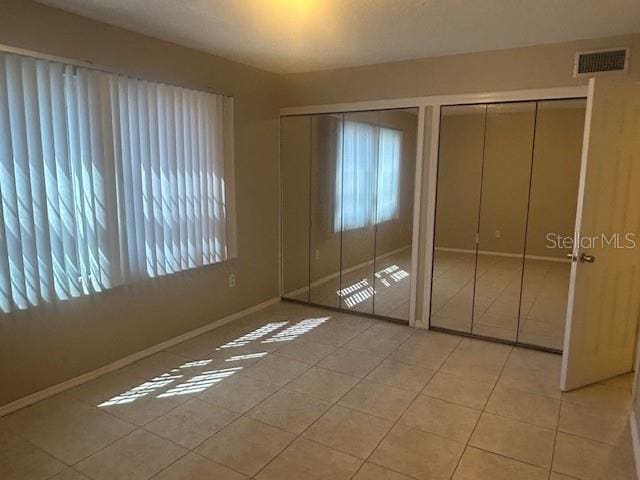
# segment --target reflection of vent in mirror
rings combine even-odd
[[[598,73],[617,72],[623,72],[627,70],[628,56],[628,49],[615,49],[615,50],[583,52],[578,52],[576,56],[574,76],[590,76]]]

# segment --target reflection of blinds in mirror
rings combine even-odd
[[[336,172],[336,209],[334,215],[334,231],[351,230],[397,218],[399,202],[399,173],[402,135],[400,131],[361,122],[346,121],[344,124],[342,154],[338,159],[338,168]]]

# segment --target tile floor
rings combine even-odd
[[[560,356],[418,330],[394,324],[287,303],[281,303],[0,419],[0,477],[4,480],[50,479],[61,480],[101,480],[308,479],[453,479],[457,480],[570,479],[635,479],[627,419],[630,402],[630,376],[564,394],[557,390]]]
[[[482,254],[477,256],[477,267],[475,254],[446,251],[436,251],[433,277],[432,324],[459,331],[471,332],[491,337],[515,341],[517,336],[519,342],[543,346],[561,350],[563,345],[570,267],[570,263],[527,258],[524,262],[519,258]]]

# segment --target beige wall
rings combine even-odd
[[[436,247],[475,250],[475,235],[478,225],[480,232],[479,250],[521,255],[524,250],[526,233],[526,254],[535,256],[564,257],[567,250],[547,248],[547,233],[571,236],[574,228],[585,109],[584,100],[539,102],[537,116],[535,102],[488,106],[485,133],[484,108],[476,106],[443,108],[438,175],[436,226]]]
[[[133,287],[120,289],[58,305],[0,317],[0,405],[92,370],[128,355],[278,295],[278,134],[279,78],[275,75],[216,57],[133,33],[23,0],[2,0],[0,17],[0,43],[41,52],[84,60],[124,70],[145,78],[208,89],[234,96],[236,101],[236,154],[238,259],[230,262],[174,275]],[[232,271],[237,273],[237,288],[228,289],[227,274]]]
[[[629,35],[513,49],[403,61],[383,64],[286,75],[286,106],[294,106],[432,95],[496,91],[577,85],[586,81],[572,78],[575,51],[625,46],[630,46],[633,53],[630,62],[630,75],[640,80],[640,34]]]

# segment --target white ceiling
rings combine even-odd
[[[145,34],[202,50],[275,72],[297,72],[376,63],[449,54],[497,49],[640,32],[640,0],[39,0],[43,3]]]

